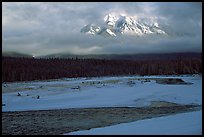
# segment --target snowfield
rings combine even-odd
[[[151,101],[165,101],[177,103],[182,104],[202,104],[202,77],[198,76],[189,76],[147,76],[143,77],[139,76],[119,77],[110,77],[88,78],[74,78],[62,79],[51,81],[23,82],[2,84],[3,91],[2,98],[2,103],[6,105],[2,107],[2,112],[11,111],[41,110],[55,109],[72,108],[80,108],[103,107],[141,107],[149,105]],[[190,82],[194,84],[190,85],[169,85],[159,84],[152,80],[149,82],[142,82],[142,80],[136,80],[139,78],[168,78],[180,78],[186,82]],[[17,96],[17,92],[21,94],[21,96]],[[40,99],[36,99],[39,94]]]
[[[79,131],[68,133],[63,135],[202,135],[202,111],[195,111],[197,112],[192,112],[179,114],[168,116],[156,118],[142,120],[134,122],[120,124],[101,128],[94,128],[89,130]]]
[[[202,75],[184,75],[180,76],[131,76],[109,77],[85,78],[68,78],[45,81],[19,82],[7,83],[2,83],[2,112],[15,111],[42,110],[76,108],[86,108],[109,107],[142,107],[150,105],[152,101],[163,101],[181,104],[193,104],[202,105]],[[124,123],[107,127],[97,128],[89,130],[72,132],[67,134],[195,134],[202,135],[202,110],[193,112],[183,113],[174,115],[136,121],[128,123]],[[154,78],[179,78],[187,82],[194,83],[192,84],[160,84],[155,81]],[[19,92],[21,96],[17,96]],[[146,81],[147,78],[151,81]]]

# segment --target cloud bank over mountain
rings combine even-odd
[[[2,46],[3,51],[14,51],[28,53],[34,55],[42,55],[65,52],[75,54],[109,54],[138,53],[174,52],[185,52],[192,51],[201,52],[202,48],[202,3],[192,3],[188,2],[182,3],[161,3],[163,2],[155,3],[131,2],[123,3],[117,2],[83,3],[85,2],[77,3],[66,2],[32,3],[33,2],[25,3],[20,3],[2,2],[2,37],[3,41]],[[168,37],[159,35],[146,35],[143,37],[137,37],[134,35],[117,35],[117,37],[102,37],[99,35],[86,35],[80,32],[83,27],[89,24],[96,24],[99,26],[103,26],[104,22],[104,17],[109,14],[113,14],[117,16],[123,15],[137,19],[140,18],[154,18],[159,24],[163,24],[162,31],[174,34]]]

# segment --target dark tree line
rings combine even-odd
[[[45,59],[10,57],[2,57],[2,82],[24,81],[39,80],[54,79],[68,77],[66,78],[81,77],[108,76],[129,75],[161,75],[184,74],[189,74],[202,73],[202,58],[179,58],[171,60],[150,60],[152,59],[146,60],[117,60],[95,59],[58,59],[60,58]]]

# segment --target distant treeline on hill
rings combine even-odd
[[[53,79],[62,78],[86,77],[105,76],[131,75],[161,75],[184,74],[189,74],[202,73],[202,59],[193,57],[194,58],[180,58],[169,60],[150,60],[152,59],[144,60],[118,60],[96,59],[80,59],[76,58],[66,59],[53,58],[49,59],[41,59],[21,57],[6,57],[2,56],[2,82],[24,81],[39,80]]]

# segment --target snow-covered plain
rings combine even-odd
[[[202,135],[202,111],[197,111],[195,112],[183,113],[174,115],[156,118],[142,120],[134,122],[120,124],[101,128],[94,128],[89,130],[79,131],[68,133],[63,135]]]
[[[3,112],[12,111],[42,110],[73,108],[84,108],[107,107],[141,107],[149,105],[151,101],[165,101],[183,104],[195,104],[202,105],[202,76],[196,75],[185,75],[181,76],[131,76],[109,77],[87,78],[67,78],[55,80],[45,81],[21,82],[7,83],[2,84],[3,93],[2,94],[2,104],[6,105],[1,107]],[[66,134],[202,134],[202,109],[201,111],[191,112],[156,118],[148,119],[106,127],[93,129],[86,131],[79,131]],[[155,80],[148,82],[143,82],[137,78],[180,78],[186,82],[190,82],[194,84],[180,85],[157,84]],[[17,96],[17,92],[21,94],[21,96]],[[40,98],[36,99],[39,94]]]
[[[191,104],[193,103],[201,105],[202,103],[202,76],[191,76],[185,75],[183,76],[132,76],[110,77],[86,78],[68,78],[51,81],[20,82],[2,84],[2,88],[8,92],[3,91],[2,98],[2,102],[6,105],[1,107],[3,112],[10,111],[42,110],[54,109],[73,108],[80,108],[103,107],[140,107],[144,106],[149,105],[151,101],[165,101],[178,103],[183,104]],[[142,84],[141,80],[137,80],[137,78],[180,78],[187,82],[194,83],[191,85],[169,85],[159,84],[154,81],[156,80],[151,80],[151,82],[146,82]],[[136,84],[128,84],[128,80],[133,82]],[[22,96],[17,96],[18,91]],[[40,99],[36,99],[39,94]],[[81,87],[78,89],[76,88]]]

